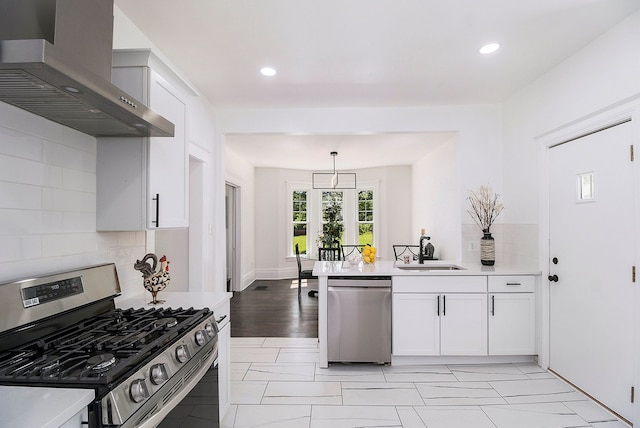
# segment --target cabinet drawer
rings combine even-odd
[[[518,275],[514,276],[488,276],[488,292],[535,292],[535,277],[530,275],[527,276],[523,275]]]
[[[434,293],[463,292],[487,292],[487,281],[486,276],[459,276],[454,275],[450,276],[394,276],[392,285],[394,293],[418,293],[423,292]]]

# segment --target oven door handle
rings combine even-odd
[[[227,318],[227,315],[224,315],[218,319],[215,320],[216,323],[219,324],[226,318]]]

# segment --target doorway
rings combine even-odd
[[[240,208],[240,188],[230,183],[226,183],[225,188],[226,248],[226,279],[227,283],[226,288],[227,291],[242,291],[240,268],[240,264],[238,258],[240,239],[240,222],[239,218]]]
[[[632,124],[628,121],[549,148],[549,157],[549,368],[593,397],[627,420],[633,418],[632,389],[634,381],[635,329],[634,307],[635,295],[633,268],[636,257],[636,223],[634,163],[631,156]]]

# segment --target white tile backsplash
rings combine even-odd
[[[62,169],[62,188],[69,190],[73,190],[83,192],[91,192],[95,193],[96,185],[96,174],[78,170],[68,169]]]
[[[91,212],[95,215],[96,209],[96,197],[95,190],[91,193],[60,189],[42,188],[42,209],[50,211]]]
[[[493,224],[491,232],[495,240],[496,252],[496,265],[500,264],[533,267],[538,267],[538,226],[534,224]],[[483,236],[482,232],[476,224],[462,224],[462,263],[478,263],[480,259],[480,251],[469,251],[469,243],[473,241],[478,243]]]
[[[44,185],[45,170],[45,166],[40,162],[8,156],[0,156],[0,180],[8,182],[17,183],[36,185]]]
[[[42,161],[42,140],[41,138],[30,135],[7,128],[0,125],[0,154],[4,154],[9,156],[37,161]]]
[[[25,259],[32,259],[41,257],[42,251],[41,240],[39,236],[35,235],[31,236],[27,235],[21,236],[7,236],[2,238],[2,245],[0,245],[0,263],[18,261]]]
[[[62,144],[45,140],[43,148],[43,161],[47,164],[66,168],[95,173],[96,169],[96,149],[85,151],[72,147],[66,146]],[[96,146],[95,137],[92,143],[86,142],[90,146]]]
[[[142,258],[152,247],[147,248],[146,232],[96,233],[96,156],[97,146],[95,138],[0,102],[0,282],[25,277],[109,262],[115,262],[122,290],[125,295],[139,293],[142,287],[140,273],[132,268],[136,259]]]
[[[0,209],[6,208],[27,209],[40,209],[42,204],[42,194],[40,186],[29,185],[14,183],[0,181]]]

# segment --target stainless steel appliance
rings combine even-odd
[[[376,276],[360,276],[358,277],[329,277],[327,298],[328,312],[328,362],[362,362],[387,363],[391,361],[391,278]]]
[[[120,291],[115,265],[107,264],[36,278],[29,278],[0,285],[0,380],[0,384],[70,388],[89,388],[95,390],[95,399],[88,407],[87,427],[154,427],[184,398],[213,365],[218,353],[218,328],[210,309],[179,308],[116,309],[114,299]]]
[[[133,137],[138,136],[174,136],[173,124],[111,83],[113,28],[113,0],[3,0],[0,4],[0,100],[93,136]]]

